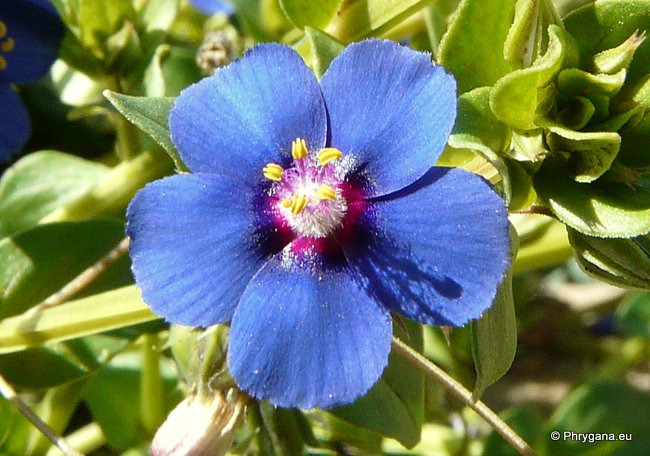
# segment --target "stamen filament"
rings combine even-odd
[[[268,179],[276,182],[281,180],[284,169],[280,165],[273,163],[268,163],[263,169],[263,175]]]
[[[307,156],[308,151],[306,141],[301,138],[296,138],[292,143],[292,156],[294,160],[298,160],[303,158]]]
[[[308,203],[308,199],[305,196],[301,195],[294,195],[291,208],[292,212],[293,215],[297,215],[299,214],[304,210]]]
[[[341,159],[343,155],[341,151],[335,148],[323,148],[318,154],[318,159],[320,164],[324,166],[332,161]]]
[[[334,200],[336,197],[336,193],[334,189],[330,186],[326,184],[322,184],[318,189],[315,196],[321,200]]]

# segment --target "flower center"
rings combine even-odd
[[[5,70],[8,65],[7,61],[4,55],[12,51],[15,45],[13,38],[7,36],[8,32],[8,28],[4,22],[0,21],[0,71]]]
[[[300,236],[319,238],[328,236],[340,226],[348,207],[347,202],[342,193],[341,184],[343,180],[342,171],[337,164],[344,155],[336,148],[325,148],[314,154],[310,154],[305,139],[298,138],[292,142],[292,153],[293,161],[290,167],[286,169],[276,163],[269,163],[263,169],[264,176],[274,182],[270,192],[278,211],[286,220],[296,234]]]

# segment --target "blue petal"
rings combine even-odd
[[[228,355],[230,371],[240,387],[258,399],[267,399],[277,406],[307,409],[315,407],[326,408],[351,402],[365,393],[379,378],[386,365],[390,348],[392,329],[389,313],[365,293],[351,277],[351,273],[344,264],[326,265],[316,260],[296,263],[287,260],[289,248],[269,261],[252,280],[241,299],[232,321]]]
[[[321,85],[328,111],[331,130],[330,145],[355,156],[357,167],[371,186],[370,194],[376,196],[396,191],[412,183],[427,172],[441,154],[453,126],[456,114],[456,84],[454,78],[438,66],[433,66],[430,55],[412,50],[389,41],[368,40],[350,45],[334,60],[322,78]]]
[[[213,15],[219,13],[229,15],[234,12],[234,7],[230,4],[224,1],[216,0],[190,0],[190,3],[198,10],[203,13],[207,15]]]
[[[31,131],[30,120],[26,109],[20,98],[9,86],[0,84],[0,117],[0,163],[8,163],[13,155],[17,152],[21,150],[29,138]]]
[[[255,47],[243,58],[183,91],[176,101],[170,116],[170,128],[172,138],[186,164],[195,172],[213,172],[240,176],[250,182],[258,182],[262,175],[262,167],[271,161],[288,165],[292,141],[298,137],[305,138],[310,149],[319,149],[324,145],[326,134],[326,113],[319,87],[314,74],[307,68],[299,55],[289,47],[275,44],[267,44]]]
[[[507,213],[504,203],[481,177],[461,170],[444,168],[434,168],[414,185],[390,196],[372,200],[355,238],[343,247],[349,262],[370,294],[393,310],[426,324],[460,326],[472,319],[478,318],[491,304],[508,265],[510,246]]]
[[[250,279],[268,257],[281,249],[269,235],[268,222],[261,218],[255,190],[240,180],[231,177],[199,174],[186,174],[166,178],[149,184],[136,194],[127,211],[127,232],[131,239],[130,251],[136,283],[142,291],[144,301],[157,313],[173,323],[195,326],[208,326],[230,320],[235,306]]]
[[[0,9],[0,19],[5,25],[7,29],[5,36],[0,38],[0,43],[10,37],[14,42],[14,47],[10,52],[2,53],[7,62],[7,66],[4,70],[0,70],[0,82],[9,83],[28,83],[37,81],[45,75],[58,55],[58,48],[64,32],[63,25],[58,15],[50,3],[45,0],[12,0],[5,1]]]

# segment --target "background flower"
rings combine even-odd
[[[432,65],[429,56],[392,43],[373,40],[351,45],[333,61],[320,84],[295,51],[280,45],[260,45],[248,53],[246,57],[182,92],[169,118],[172,137],[186,163],[195,174],[174,176],[148,185],[131,203],[128,215],[134,273],[146,303],[171,322],[202,327],[231,320],[229,367],[238,384],[252,395],[281,406],[326,407],[353,401],[375,384],[387,362],[391,339],[390,309],[427,324],[461,325],[478,316],[490,305],[508,262],[509,244],[505,205],[481,177],[459,170],[430,168],[443,148],[455,118],[455,80],[440,67]]]
[[[198,10],[203,13],[207,15],[213,15],[219,13],[228,15],[234,12],[234,7],[229,3],[224,1],[218,0],[190,0],[190,3]]]
[[[31,131],[27,110],[10,84],[32,83],[42,78],[57,57],[59,43],[63,35],[63,26],[56,11],[50,3],[45,0],[13,0],[0,5],[0,106],[4,107],[0,113],[0,163],[8,162],[13,154],[21,149],[29,138]]]

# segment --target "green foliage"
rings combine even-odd
[[[458,82],[458,89],[461,94],[478,87],[491,86],[500,78],[509,72],[511,68],[503,56],[503,48],[514,12],[514,2],[510,0],[463,0],[460,4],[446,34],[440,44],[439,55],[439,62],[454,74]]]
[[[388,38],[430,53],[458,80],[458,118],[439,165],[459,166],[485,177],[503,198],[513,215],[513,262],[490,309],[466,328],[443,332],[399,319],[394,326],[395,335],[432,359],[490,405],[542,456],[591,454],[644,455],[650,445],[648,394],[630,386],[646,358],[650,336],[650,303],[646,294],[631,294],[621,300],[586,309],[582,298],[568,306],[544,301],[526,302],[541,282],[548,289],[564,275],[586,287],[592,285],[570,267],[545,274],[574,255],[579,266],[597,280],[626,288],[650,290],[650,39],[650,2],[641,0],[232,0],[235,14],[204,17],[185,0],[51,0],[67,27],[58,62],[47,81],[17,89],[30,111],[34,134],[24,153],[0,178],[0,373],[56,432],[80,429],[68,438],[84,453],[118,450],[126,455],[145,455],[156,428],[184,392],[200,384],[208,390],[235,387],[225,361],[228,326],[199,331],[165,325],[143,302],[132,278],[127,255],[101,270],[98,276],[54,308],[29,310],[97,262],[124,238],[124,210],[138,188],[173,171],[188,172],[169,135],[168,116],[176,95],[209,71],[196,65],[196,51],[207,32],[223,32],[229,49],[225,63],[260,41],[278,41],[294,47],[319,79],[347,43],[371,37]],[[280,409],[251,398],[230,454],[292,455],[373,454],[464,454],[507,455],[517,452],[448,394],[402,358],[393,353],[379,382],[355,403],[323,412]],[[49,442],[6,401],[0,398],[0,455],[33,456],[49,454]],[[631,433],[632,441],[582,443],[571,439],[550,440],[550,430],[598,433]],[[614,313],[614,332],[602,337],[591,334],[585,327]],[[565,399],[557,398],[552,385],[576,385]],[[529,385],[542,385],[542,393],[530,399],[515,392],[532,390]]]
[[[352,404],[336,408],[331,412],[336,416],[356,426],[370,430],[382,435],[394,438],[408,448],[412,447],[419,442],[424,412],[423,408],[424,378],[423,373],[395,354],[391,354],[389,358],[389,364],[381,378],[367,394]],[[412,322],[401,320],[394,324],[394,331],[396,336],[418,351],[422,351],[422,327]]]
[[[472,396],[477,399],[483,394],[488,387],[497,381],[510,369],[516,353],[517,343],[517,327],[512,289],[512,274],[510,270],[498,290],[493,304],[480,319],[473,321],[470,325],[472,340],[472,354],[476,371],[476,379]],[[510,232],[512,241],[511,252],[512,258],[516,256],[519,242],[515,229],[511,225]]]

